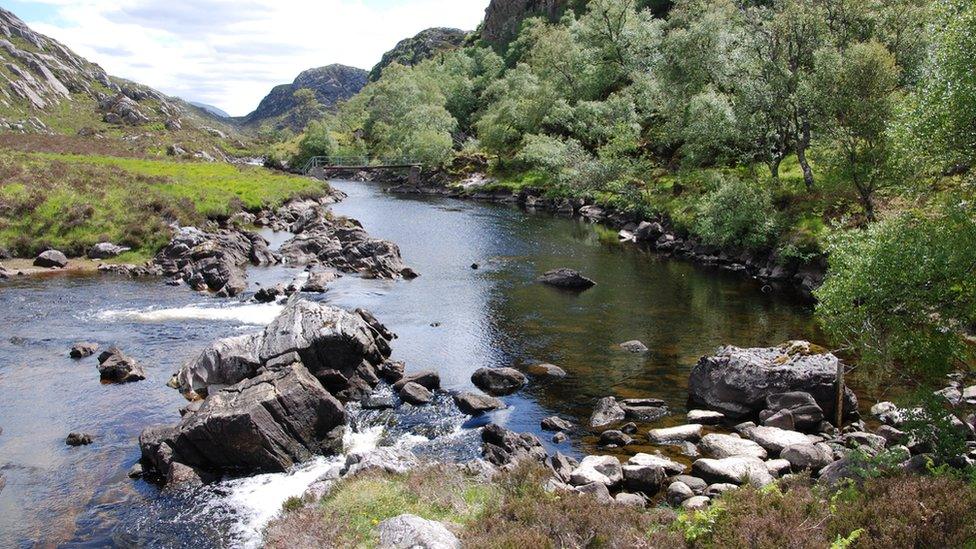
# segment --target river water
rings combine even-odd
[[[423,275],[412,281],[377,281],[345,275],[318,299],[341,307],[366,307],[398,334],[393,358],[407,362],[407,370],[435,369],[446,389],[470,389],[470,374],[484,366],[525,366],[538,362],[556,363],[570,374],[562,380],[533,379],[523,392],[504,399],[509,407],[480,420],[467,420],[443,397],[432,407],[389,414],[358,414],[346,449],[367,448],[376,444],[401,444],[438,457],[466,458],[477,454],[477,426],[490,419],[518,431],[535,432],[553,449],[576,454],[594,450],[591,436],[555,446],[539,428],[540,419],[556,413],[584,425],[596,398],[607,396],[665,398],[675,413],[662,424],[683,419],[688,372],[699,357],[724,344],[751,346],[775,344],[793,338],[817,338],[808,306],[782,294],[764,294],[757,283],[733,274],[666,259],[631,244],[619,244],[614,232],[578,220],[525,212],[505,205],[389,195],[371,183],[338,182],[349,198],[334,208],[337,213],[359,219],[373,236],[398,242],[407,263]],[[0,547],[56,546],[77,547],[127,546],[192,547],[256,545],[262,527],[287,497],[301,494],[309,483],[340,458],[323,458],[287,474],[231,479],[193,492],[166,493],[149,484],[129,479],[126,472],[138,459],[137,434],[148,425],[178,421],[182,397],[164,385],[180,363],[217,338],[258,330],[275,316],[282,306],[217,300],[155,281],[92,275],[57,275],[0,282],[0,428],[0,471],[8,480],[0,496]],[[66,356],[71,344],[83,340],[118,346],[147,366],[147,381],[121,386],[99,384],[94,358],[74,362]],[[598,282],[596,287],[577,296],[533,283],[538,274],[555,267],[574,267]],[[292,280],[300,271],[282,266],[248,271],[252,286]],[[69,449],[63,439],[70,431],[86,431],[96,436],[92,446]],[[651,348],[645,356],[616,350],[616,343],[639,338]]]

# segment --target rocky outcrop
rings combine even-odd
[[[837,393],[836,378],[839,359],[834,355],[807,342],[790,342],[779,347],[746,349],[731,346],[720,349],[716,355],[702,358],[692,371],[689,383],[689,399],[692,404],[721,412],[727,416],[735,418],[756,418],[767,406],[767,398],[781,393],[800,392],[808,393],[828,418],[833,418]],[[853,392],[847,388],[844,397],[845,417],[857,418],[857,400]]]
[[[119,93],[114,96],[106,97],[99,101],[98,106],[99,110],[103,113],[103,121],[110,124],[136,126],[145,124],[151,121],[149,117],[144,114],[140,108],[138,103],[122,93]]]
[[[151,428],[141,433],[140,444],[143,461],[159,475],[166,476],[174,463],[212,472],[276,472],[288,470],[292,465],[318,455],[335,453],[341,446],[341,438],[346,421],[345,411],[341,403],[332,395],[298,362],[273,370],[211,394],[195,411],[190,410],[175,427]]]
[[[556,21],[563,11],[568,3],[566,0],[492,0],[487,8],[485,19],[481,28],[481,36],[483,40],[499,47],[503,47],[517,35],[521,24],[527,17],[542,16],[547,18],[551,21]]]
[[[547,453],[539,440],[533,435],[525,433],[516,433],[495,424],[491,424],[482,429],[482,452],[486,460],[495,465],[500,466],[512,465],[526,459],[541,462],[546,459]]]
[[[379,381],[378,367],[391,355],[390,342],[395,336],[366,311],[351,312],[321,304],[297,299],[287,305],[277,318],[260,333],[234,337],[218,341],[181,367],[171,383],[191,399],[240,382],[255,375],[261,368],[270,369],[281,363],[299,362],[331,392],[346,401],[362,399]]]
[[[420,32],[416,36],[402,40],[394,48],[383,55],[381,61],[369,72],[369,81],[373,82],[379,79],[383,70],[388,66],[395,63],[405,66],[414,66],[425,60],[433,57],[438,53],[455,49],[461,46],[468,33],[459,29],[447,28],[431,28]]]
[[[102,242],[95,245],[89,250],[87,254],[90,259],[106,259],[115,257],[123,253],[131,250],[131,248],[121,246],[108,242]]]
[[[398,246],[394,243],[384,240],[372,238],[357,221],[349,219],[334,219],[322,205],[315,205],[302,212],[290,228],[297,235],[280,246],[280,252],[287,263],[296,265],[315,264],[345,272],[358,273],[369,278],[414,278],[418,275],[404,263]]]
[[[265,265],[277,263],[280,258],[268,248],[268,242],[258,234],[231,230],[220,230],[216,232],[205,232],[192,227],[181,227],[176,233],[168,245],[159,252],[154,260],[165,276],[181,280],[194,289],[200,291],[213,291],[220,297],[234,297],[247,289],[244,267],[248,264]]]
[[[303,89],[312,90],[321,106],[330,110],[334,109],[340,101],[346,100],[357,94],[367,83],[368,74],[365,70],[337,64],[307,70],[300,73],[292,83],[277,86],[261,101],[256,110],[241,119],[245,125],[257,127],[268,121],[276,120],[278,126],[301,130],[306,120],[293,119],[289,116],[299,104],[294,96],[296,91]]]

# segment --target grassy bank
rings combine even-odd
[[[869,474],[863,482],[832,491],[814,485],[803,475],[761,489],[745,488],[726,494],[707,509],[695,512],[671,508],[664,503],[644,509],[599,503],[594,497],[546,491],[543,487],[547,474],[541,466],[524,464],[512,472],[502,474],[490,482],[469,477],[453,467],[422,468],[406,475],[372,474],[342,481],[324,500],[307,504],[296,498],[287,502],[281,516],[269,525],[264,536],[268,547],[376,547],[376,524],[406,512],[445,523],[458,535],[465,547],[486,548],[559,547],[673,547],[834,548],[969,547],[976,539],[976,485],[941,469],[925,476]]]
[[[275,206],[296,195],[316,195],[323,192],[323,185],[311,179],[286,175],[257,167],[212,163],[62,152],[27,152],[3,147],[0,151],[0,245],[19,256],[29,257],[47,248],[56,248],[70,255],[81,255],[96,242],[109,241],[133,248],[133,259],[149,257],[169,240],[169,223],[199,224],[209,219],[225,218],[239,211]]]

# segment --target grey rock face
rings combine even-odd
[[[570,476],[570,483],[575,486],[583,486],[595,482],[602,484],[608,487],[612,487],[620,483],[624,479],[622,467],[618,459],[613,456],[594,456],[586,456],[572,472]]]
[[[68,264],[68,260],[62,252],[55,250],[47,250],[36,257],[33,263],[34,266],[45,268],[65,268]]]
[[[113,347],[102,353],[98,358],[99,363],[98,368],[100,375],[102,381],[112,383],[125,383],[141,381],[145,379],[145,373],[141,365],[131,358],[124,354],[118,347]]]
[[[533,16],[543,16],[554,22],[557,20],[563,9],[567,4],[566,0],[492,0],[487,8],[486,15],[481,31],[482,38],[487,42],[498,45],[503,45],[516,36],[523,20]]]
[[[381,522],[376,528],[379,535],[379,548],[384,549],[413,549],[419,547],[427,549],[460,549],[461,541],[441,523],[424,519],[415,515],[405,514]]]
[[[834,415],[836,392],[835,381],[839,358],[806,342],[791,342],[780,347],[745,349],[730,346],[723,348],[714,356],[702,358],[692,370],[689,383],[689,397],[694,404],[720,411],[732,418],[743,418],[756,415],[766,407],[766,399],[773,395],[800,391],[811,394],[828,419]],[[854,419],[857,414],[857,399],[848,388],[845,392],[845,415]]]
[[[154,260],[165,276],[182,280],[193,289],[200,291],[211,291],[222,297],[234,297],[246,289],[244,266],[248,264],[264,265],[278,263],[277,256],[268,250],[268,242],[258,235],[234,230],[223,230],[213,233],[207,233],[191,227],[184,227],[179,229],[167,246],[157,254]]]
[[[173,462],[214,472],[281,472],[316,455],[330,455],[341,447],[341,437],[346,420],[344,407],[300,364],[294,364],[244,381],[210,395],[196,411],[187,413],[176,427],[149,428],[139,437],[143,460],[161,474],[167,475]]]
[[[785,430],[774,427],[762,426],[759,426],[746,429],[746,436],[757,443],[769,452],[773,456],[778,456],[781,451],[786,447],[796,444],[805,444],[810,442],[807,436],[796,431]]]
[[[263,339],[263,333],[231,337],[216,341],[196,357],[183,365],[173,381],[184,395],[205,395],[211,392],[255,376],[260,365],[258,354],[260,344]]]
[[[354,97],[366,84],[368,74],[365,70],[336,64],[307,70],[300,73],[293,83],[275,86],[260,103],[257,109],[243,118],[244,124],[257,127],[267,120],[285,115],[282,125],[297,130],[302,130],[302,123],[308,122],[287,116],[297,105],[294,93],[301,89],[309,89],[314,92],[319,103],[327,109],[334,109],[338,102]]]
[[[520,372],[511,368],[480,368],[473,373],[471,379],[475,386],[490,395],[497,396],[504,396],[512,394],[522,388],[527,382],[526,377]]]
[[[457,29],[447,28],[433,28],[422,31],[414,37],[402,40],[391,50],[385,53],[379,63],[373,67],[369,74],[369,81],[377,81],[386,67],[394,63],[406,66],[413,66],[441,52],[453,50],[461,46],[467,36],[467,32]]]
[[[549,271],[544,274],[537,279],[538,282],[558,288],[567,290],[582,291],[591,288],[597,284],[595,282],[585,277],[577,271],[570,269],[562,268]]]
[[[789,462],[793,471],[798,472],[806,470],[815,473],[819,471],[834,461],[833,458],[833,453],[829,446],[822,444],[797,444],[785,447],[780,454],[782,458]]]

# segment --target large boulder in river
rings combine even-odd
[[[175,428],[149,428],[139,437],[144,463],[161,475],[167,475],[171,463],[179,463],[211,472],[284,472],[297,463],[310,459],[314,456],[332,454],[340,450],[346,419],[344,407],[301,365],[296,363],[260,375],[211,394],[196,411],[189,411]]]
[[[65,268],[68,264],[68,259],[62,252],[55,250],[47,250],[36,257],[33,263],[34,266],[45,268]]]
[[[689,399],[692,404],[720,411],[731,418],[756,417],[767,405],[767,398],[773,395],[798,391],[809,393],[828,418],[833,418],[837,393],[836,378],[839,360],[836,356],[807,342],[791,342],[780,347],[766,348],[741,348],[730,346],[720,349],[716,355],[702,358],[692,370],[689,383]],[[845,417],[852,418],[857,417],[857,399],[853,392],[845,388],[844,403]]]
[[[565,268],[561,268],[546,272],[537,279],[538,282],[558,288],[567,290],[578,291],[582,291],[590,288],[596,285],[594,281],[584,276],[577,271]]]
[[[362,399],[379,381],[378,368],[391,354],[390,341],[395,336],[366,311],[351,312],[319,303],[296,300],[289,303],[274,321],[261,333],[234,337],[217,341],[193,359],[183,365],[174,380],[174,385],[190,398],[212,392],[254,376],[262,368],[269,369],[299,361],[331,392],[345,401]]]
[[[146,378],[144,368],[132,358],[124,354],[121,350],[116,347],[112,347],[98,356],[98,368],[101,380],[110,383],[127,383],[140,381]]]

